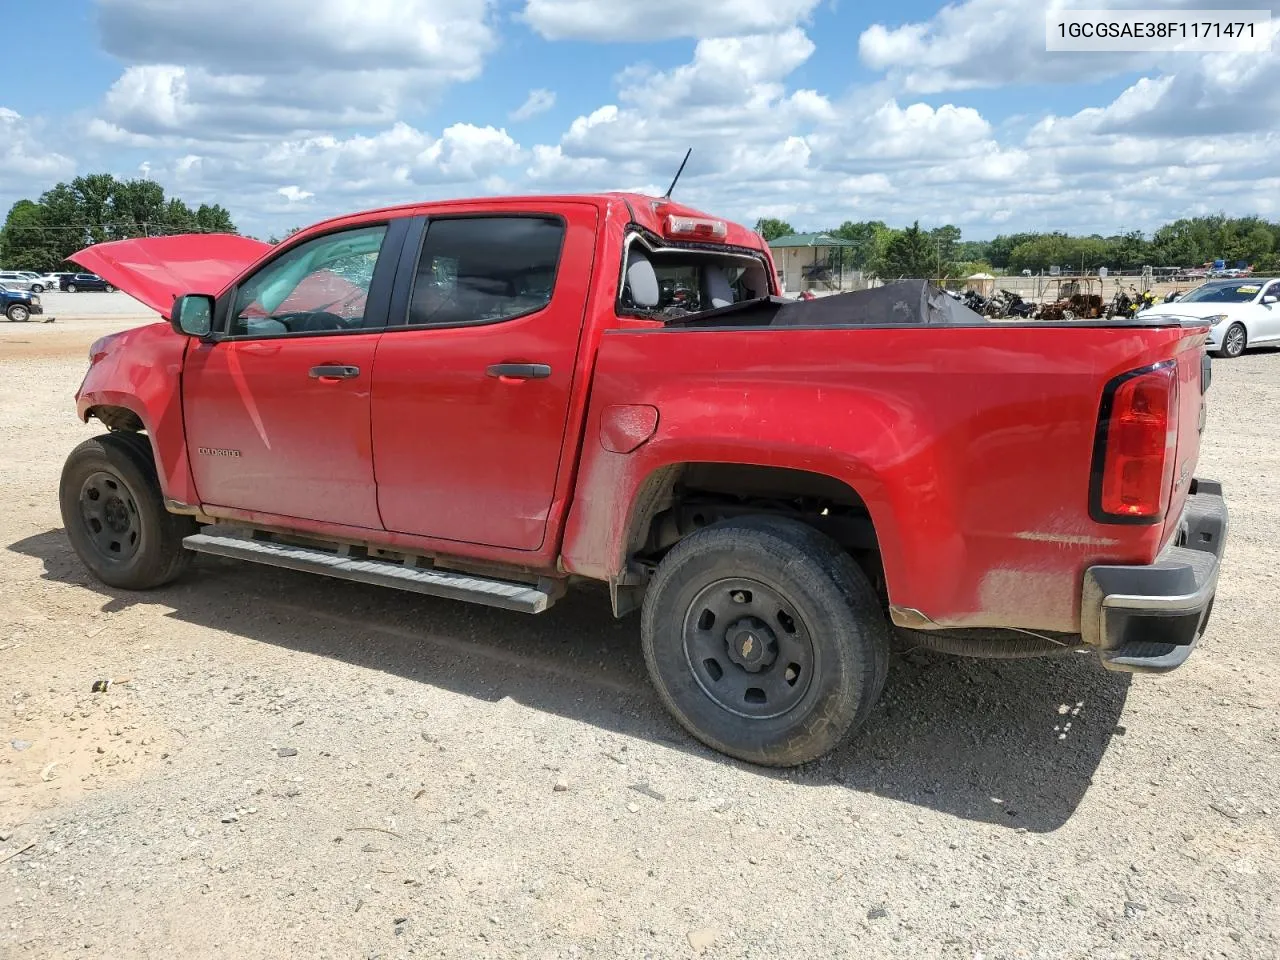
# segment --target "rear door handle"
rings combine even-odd
[[[309,375],[311,379],[355,379],[361,374],[359,366],[343,365],[321,365],[310,368]]]
[[[552,373],[551,365],[534,363],[500,363],[489,366],[486,372],[489,377],[508,379],[528,380],[549,378]]]

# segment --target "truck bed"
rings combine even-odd
[[[609,331],[602,339],[596,365],[588,430],[610,406],[645,404],[660,411],[657,432],[647,444],[625,456],[585,443],[580,483],[564,551],[570,569],[596,573],[615,565],[625,546],[574,533],[613,527],[604,517],[632,499],[647,476],[667,465],[694,462],[752,463],[821,473],[844,481],[863,502],[876,530],[892,615],[900,625],[923,627],[1011,627],[1070,633],[1079,632],[1082,577],[1096,563],[1150,563],[1174,532],[1198,452],[1204,325],[1135,320],[1060,323],[1014,322],[867,324],[815,302],[790,305],[759,304],[750,316],[813,316],[814,325],[745,323],[730,310],[688,326]],[[1144,526],[1099,523],[1090,517],[1089,496],[1103,387],[1124,372],[1170,360],[1178,361],[1181,424],[1175,474],[1178,480],[1164,523]]]

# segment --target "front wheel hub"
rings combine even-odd
[[[726,634],[728,656],[735,663],[750,673],[758,673],[775,663],[777,655],[777,647],[776,640],[772,632],[764,622],[753,617],[746,617],[732,624]]]

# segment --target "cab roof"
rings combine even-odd
[[[402,204],[337,216],[304,228],[306,234],[336,224],[383,215],[408,215],[414,213],[427,213],[454,208],[491,205],[495,207],[535,207],[551,203],[591,203],[606,212],[636,223],[658,235],[664,234],[666,216],[719,220],[726,224],[725,245],[766,251],[768,247],[757,232],[741,225],[669,199],[625,192],[604,192],[589,194],[500,196],[463,198]]]

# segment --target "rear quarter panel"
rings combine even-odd
[[[1163,543],[1165,528],[1100,525],[1089,517],[1088,498],[1096,425],[1103,386],[1121,372],[1175,356],[1198,336],[1180,328],[992,325],[972,328],[609,331],[600,342],[577,488],[565,533],[563,560],[569,571],[606,580],[623,569],[628,521],[638,492],[650,475],[668,465],[690,462],[735,462],[814,471],[843,480],[862,497],[876,526],[891,605],[945,627],[1009,626],[1058,631],[1078,631],[1082,571],[1092,563],[1149,563]],[[659,408],[659,427],[650,441],[628,454],[610,453],[599,442],[600,411],[613,404],[649,404]]]

